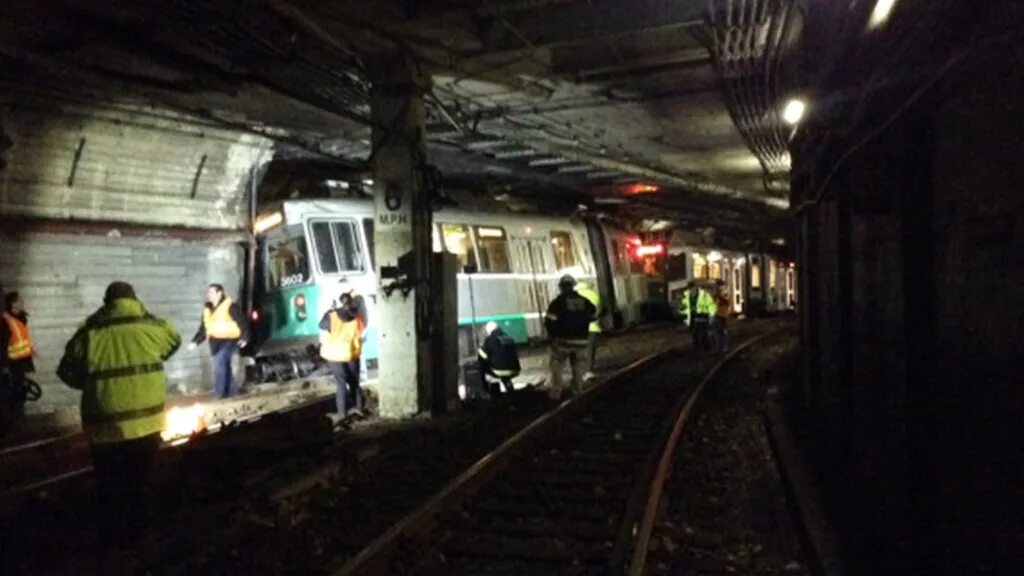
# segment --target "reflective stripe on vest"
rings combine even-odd
[[[226,297],[212,310],[208,307],[204,307],[203,316],[203,322],[207,338],[212,338],[230,340],[241,338],[241,329],[237,322],[231,317],[230,310],[233,303],[232,299]]]
[[[8,357],[12,360],[19,360],[31,357],[33,350],[33,346],[27,325],[16,317],[5,311],[3,315],[11,334],[7,350]]]
[[[359,358],[361,353],[361,341],[362,323],[358,318],[344,323],[336,311],[331,311],[330,316],[330,331],[322,337],[321,348],[321,357],[331,362],[347,362]]]

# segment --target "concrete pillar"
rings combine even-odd
[[[372,83],[371,102],[373,165],[375,185],[375,259],[380,286],[376,310],[380,332],[379,351],[379,382],[380,412],[382,416],[398,418],[415,414],[421,407],[422,391],[429,389],[432,374],[429,350],[429,288],[431,245],[429,200],[423,178],[425,164],[423,95],[429,81],[418,70],[411,58],[404,54],[387,54],[366,62]],[[388,294],[384,288],[395,283],[383,273],[389,268],[398,267],[402,262],[409,281]]]

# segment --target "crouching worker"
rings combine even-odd
[[[363,416],[363,396],[360,389],[360,361],[362,346],[363,319],[354,308],[350,294],[343,294],[331,309],[326,312],[320,322],[320,355],[326,362],[335,380],[337,388],[336,397],[337,415],[331,419],[336,424],[350,414],[346,409],[349,387],[353,395],[355,406],[351,413],[355,416]]]
[[[163,427],[167,383],[163,364],[181,345],[180,335],[171,324],[150,314],[137,298],[131,285],[124,282],[113,282],[107,287],[103,306],[86,320],[68,343],[56,373],[66,385],[81,391],[81,417],[84,432],[90,444],[95,473],[99,522],[98,542],[107,560],[118,561],[121,552],[129,551],[136,546],[144,528],[149,500],[149,482]]]
[[[493,320],[485,325],[486,338],[478,351],[478,357],[481,374],[485,379],[488,375],[500,382],[500,387],[505,392],[512,392],[514,388],[512,379],[520,374],[521,368],[514,340],[503,331]],[[489,385],[487,391],[493,395],[499,392],[499,385],[495,384],[492,389]]]

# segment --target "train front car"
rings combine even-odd
[[[634,235],[616,228],[573,218],[444,209],[434,214],[433,250],[454,253],[459,260],[458,297],[459,352],[463,362],[475,357],[483,326],[491,320],[497,323],[519,344],[546,338],[542,319],[549,302],[557,295],[558,278],[568,273],[597,287],[606,309],[605,328],[619,328],[639,322],[641,304],[647,296],[643,274],[631,260],[627,248]],[[378,288],[373,262],[373,203],[367,200],[326,199],[322,200],[291,200],[263,210],[254,227],[258,240],[258,260],[255,323],[260,336],[255,377],[261,381],[280,381],[306,376],[318,367],[319,320],[339,295],[339,281],[345,277],[365,299],[370,315],[363,357],[370,369],[375,371],[378,356],[377,335],[374,308]]]
[[[327,200],[323,201],[289,201],[265,210],[256,221],[255,230],[258,242],[257,275],[262,281],[257,283],[254,301],[258,303],[253,312],[254,325],[259,336],[259,347],[256,356],[256,378],[260,381],[281,381],[307,376],[319,365],[316,348],[319,340],[319,320],[340,294],[339,282],[344,278],[364,297],[368,310],[369,322],[363,357],[370,370],[376,367],[377,352],[373,306],[376,298],[377,284],[372,261],[373,220],[372,203],[353,201]]]

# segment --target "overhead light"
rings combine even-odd
[[[326,179],[325,183],[327,187],[332,188],[348,189],[350,185],[348,181],[342,180]]]
[[[896,3],[896,0],[876,0],[875,5],[870,17],[868,25],[869,29],[876,29],[884,25],[890,17]]]
[[[373,186],[375,181],[371,178],[367,178],[362,180],[363,185],[368,186]]]
[[[776,238],[772,240],[772,243],[776,245],[783,246],[787,243],[786,242],[785,238]]]
[[[257,218],[254,223],[253,228],[255,234],[260,234],[269,230],[279,225],[283,222],[283,214],[278,211]]]
[[[806,105],[802,100],[795,98],[788,101],[783,111],[783,119],[787,124],[795,126],[802,120],[806,111]]]

